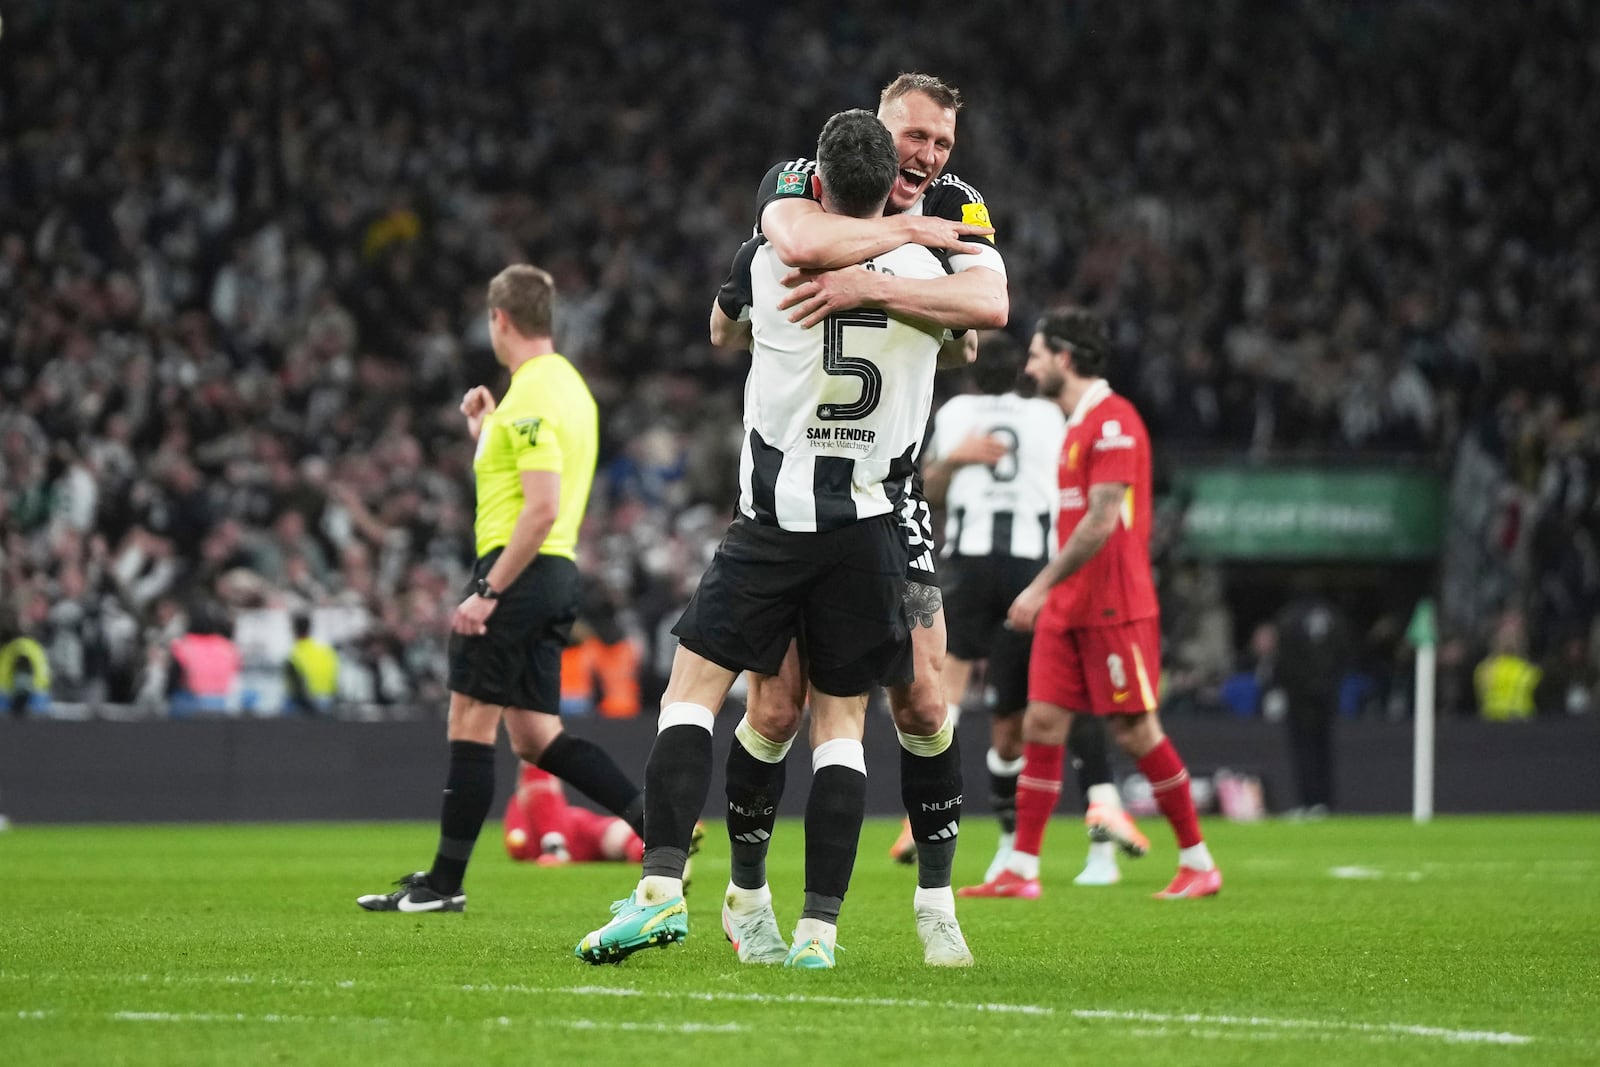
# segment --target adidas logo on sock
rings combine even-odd
[[[757,829],[755,831],[734,835],[734,839],[747,844],[758,844],[768,839],[771,835],[765,830]]]
[[[959,832],[959,823],[955,821],[951,821],[935,833],[929,835],[927,840],[932,841],[937,841],[948,840],[957,836]]]

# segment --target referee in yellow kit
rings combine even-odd
[[[453,615],[449,654],[449,770],[442,803],[438,849],[431,869],[404,876],[395,891],[358,897],[358,905],[370,911],[460,912],[465,910],[464,876],[474,844],[491,808],[494,790],[494,744],[503,718],[516,755],[568,782],[642,834],[642,794],[598,745],[565,733],[559,715],[560,658],[580,606],[580,577],[575,561],[576,544],[596,465],[599,438],[596,404],[581,375],[552,344],[553,282],[548,272],[525,264],[502,270],[489,284],[487,301],[493,352],[511,374],[511,385],[498,405],[485,387],[467,392],[460,408],[477,443],[474,470],[477,498],[474,582]]]

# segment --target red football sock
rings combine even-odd
[[[1013,851],[1039,856],[1047,823],[1056,805],[1061,789],[1063,766],[1064,745],[1026,743],[1024,747],[1024,764],[1017,781],[1016,804],[1017,820]]]
[[[1187,848],[1201,843],[1202,839],[1196,809],[1192,799],[1188,770],[1168,738],[1164,738],[1157,746],[1137,762],[1138,769],[1150,783],[1155,801],[1173,829],[1180,848]]]

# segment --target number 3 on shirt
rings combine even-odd
[[[866,418],[878,407],[882,394],[883,381],[880,369],[869,360],[844,355],[844,340],[846,327],[886,328],[888,317],[884,311],[872,309],[856,309],[828,316],[824,321],[823,368],[828,375],[858,378],[862,383],[859,399],[847,404],[821,404],[816,408],[819,420],[850,421]]]

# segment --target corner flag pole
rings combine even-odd
[[[1416,648],[1414,698],[1413,821],[1418,824],[1428,823],[1433,815],[1434,791],[1436,638],[1433,602],[1426,598],[1419,602],[1407,630],[1407,640]]]

